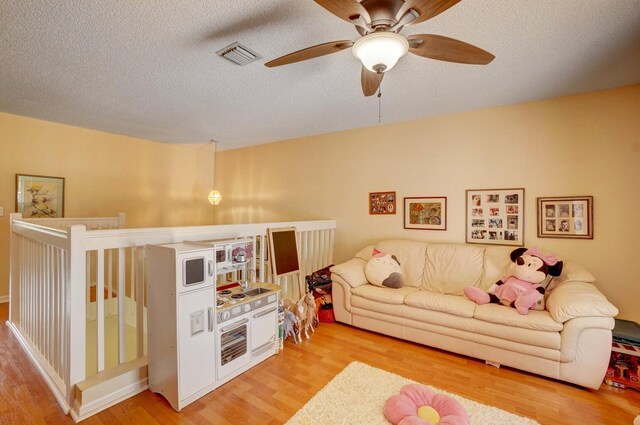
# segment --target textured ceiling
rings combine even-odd
[[[264,62],[295,50],[328,41],[359,38],[353,26],[333,16],[311,0],[209,1],[162,0],[1,0],[0,5],[0,111],[170,143],[200,143],[217,138],[221,150],[378,124],[378,98],[362,96],[360,85],[360,66],[349,49],[332,55],[278,68],[265,68]],[[406,27],[401,34],[434,33],[469,42],[494,54],[497,58],[487,66],[451,64],[407,54],[385,77],[382,86],[382,123],[387,123],[640,83],[640,0],[465,0],[428,22]],[[260,61],[241,67],[215,55],[216,51],[237,40],[262,55]]]

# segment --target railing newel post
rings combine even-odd
[[[66,371],[65,381],[67,386],[67,398],[69,405],[73,407],[75,385],[85,379],[86,327],[86,295],[87,291],[86,282],[86,237],[87,231],[86,226],[75,224],[69,227],[69,240],[67,267],[69,271],[67,275],[65,305],[66,310],[65,321],[65,330],[67,346]]]

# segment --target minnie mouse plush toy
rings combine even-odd
[[[522,315],[526,315],[530,309],[543,305],[545,288],[542,284],[548,276],[560,276],[563,266],[563,262],[559,260],[552,254],[543,256],[538,248],[518,248],[511,252],[511,262],[508,269],[509,275],[504,277],[489,288],[487,292],[475,287],[468,287],[464,289],[465,296],[480,305],[488,303],[498,303],[513,307]]]

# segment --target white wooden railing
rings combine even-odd
[[[46,226],[38,219],[22,219],[20,214],[11,214],[10,285],[10,326],[38,367],[65,412],[69,412],[75,398],[74,387],[90,376],[145,356],[146,326],[144,252],[144,245],[235,238],[253,238],[255,247],[259,248],[257,258],[266,259],[266,234],[268,228],[296,226],[302,277],[333,262],[335,224],[333,220],[188,227],[121,229],[125,215],[104,219],[46,219]],[[107,319],[117,322],[117,343],[110,343],[106,337]],[[268,264],[254,264],[254,270],[260,270],[253,280],[270,281]],[[88,322],[95,330],[95,336],[88,347],[87,334]],[[292,292],[298,288],[297,283],[278,281]],[[127,329],[134,329],[136,342],[127,342]],[[111,362],[107,354],[116,352]],[[88,226],[101,230],[88,230]]]

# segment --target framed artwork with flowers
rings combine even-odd
[[[57,177],[33,175],[16,174],[16,212],[22,213],[24,218],[59,218],[64,217],[64,187],[65,181],[64,177]]]

